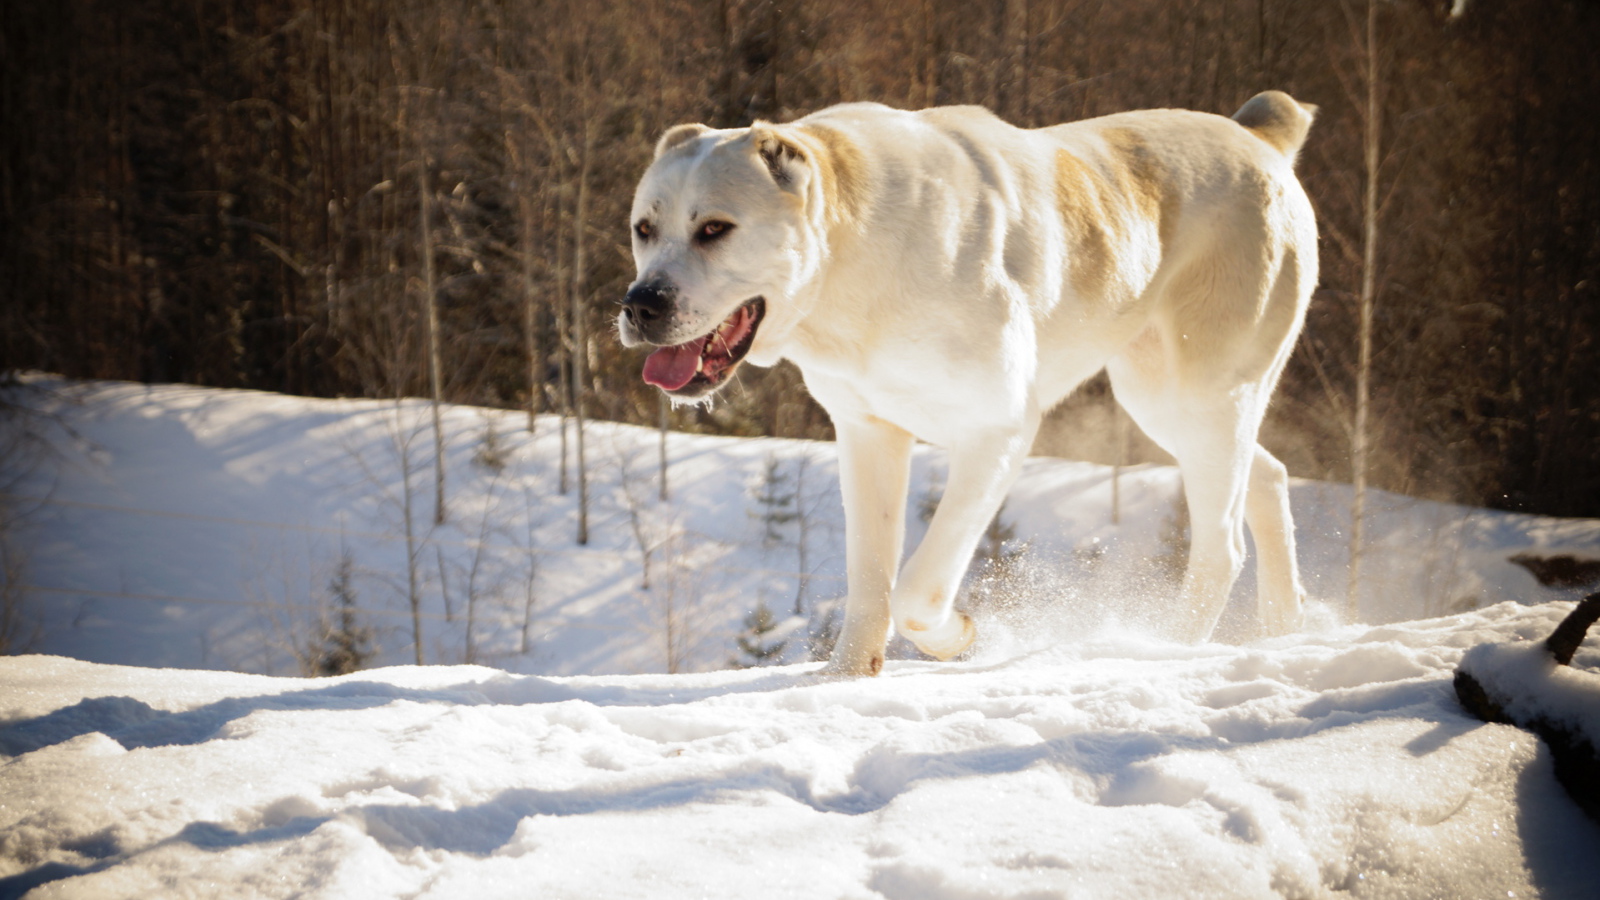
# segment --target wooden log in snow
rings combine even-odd
[[[1467,711],[1483,721],[1510,724],[1536,733],[1550,748],[1558,781],[1591,818],[1600,823],[1600,693],[1600,677],[1566,669],[1593,622],[1600,619],[1600,592],[1585,597],[1542,644],[1482,644],[1465,653],[1453,679],[1456,694]]]

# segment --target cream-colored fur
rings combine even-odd
[[[936,658],[960,654],[975,638],[972,620],[951,606],[977,542],[1011,486],[1044,413],[1102,367],[1127,413],[1181,466],[1192,522],[1192,553],[1169,635],[1189,642],[1208,639],[1244,562],[1246,522],[1258,547],[1259,619],[1267,634],[1298,628],[1302,601],[1284,467],[1256,442],[1259,425],[1302,323],[1318,270],[1314,213],[1291,168],[1311,122],[1311,110],[1278,91],[1253,97],[1233,118],[1180,110],[1138,111],[1034,130],[1017,129],[976,106],[905,112],[870,103],[834,106],[789,124],[725,130],[683,125],[664,134],[633,203],[638,283],[670,287],[670,320],[649,342],[668,345],[705,335],[752,297],[765,298],[765,313],[746,359],[761,366],[790,358],[836,425],[847,527],[849,605],[830,669],[842,673],[877,673],[891,626]],[[910,456],[914,437],[948,449],[948,485],[925,538],[900,571]],[[707,220],[733,226],[712,245],[694,235]],[[630,314],[620,322],[625,343],[646,342]]]

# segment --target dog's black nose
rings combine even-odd
[[[623,302],[624,312],[637,327],[647,327],[666,317],[670,312],[675,292],[671,288],[656,282],[648,282],[635,285],[628,292]]]

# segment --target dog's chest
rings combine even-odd
[[[888,421],[931,443],[947,445],[972,429],[1010,423],[1022,405],[1014,385],[1008,384],[1002,366],[980,365],[944,349],[911,342],[877,347],[859,356],[797,361],[810,392],[835,419],[872,417]]]

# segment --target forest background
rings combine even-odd
[[[255,388],[316,396],[423,396],[435,389],[444,400],[542,412],[583,408],[600,418],[730,434],[830,438],[832,429],[791,366],[750,370],[714,406],[666,411],[611,333],[611,319],[633,273],[626,220],[633,187],[663,129],[686,120],[724,126],[793,118],[838,101],[873,100],[904,108],[980,102],[1018,125],[1037,126],[1135,108],[1183,107],[1230,114],[1253,93],[1280,87],[1321,110],[1297,169],[1319,213],[1322,283],[1262,439],[1300,477],[1352,480],[1423,497],[1561,515],[1600,516],[1600,357],[1595,353],[1600,267],[1600,5],[1587,0],[1326,2],[1298,0],[787,0],[17,0],[0,14],[0,373],[39,368],[75,377]],[[1053,415],[1035,450],[1104,462],[1151,460],[1158,451],[1124,429],[1103,378],[1092,381]]]

